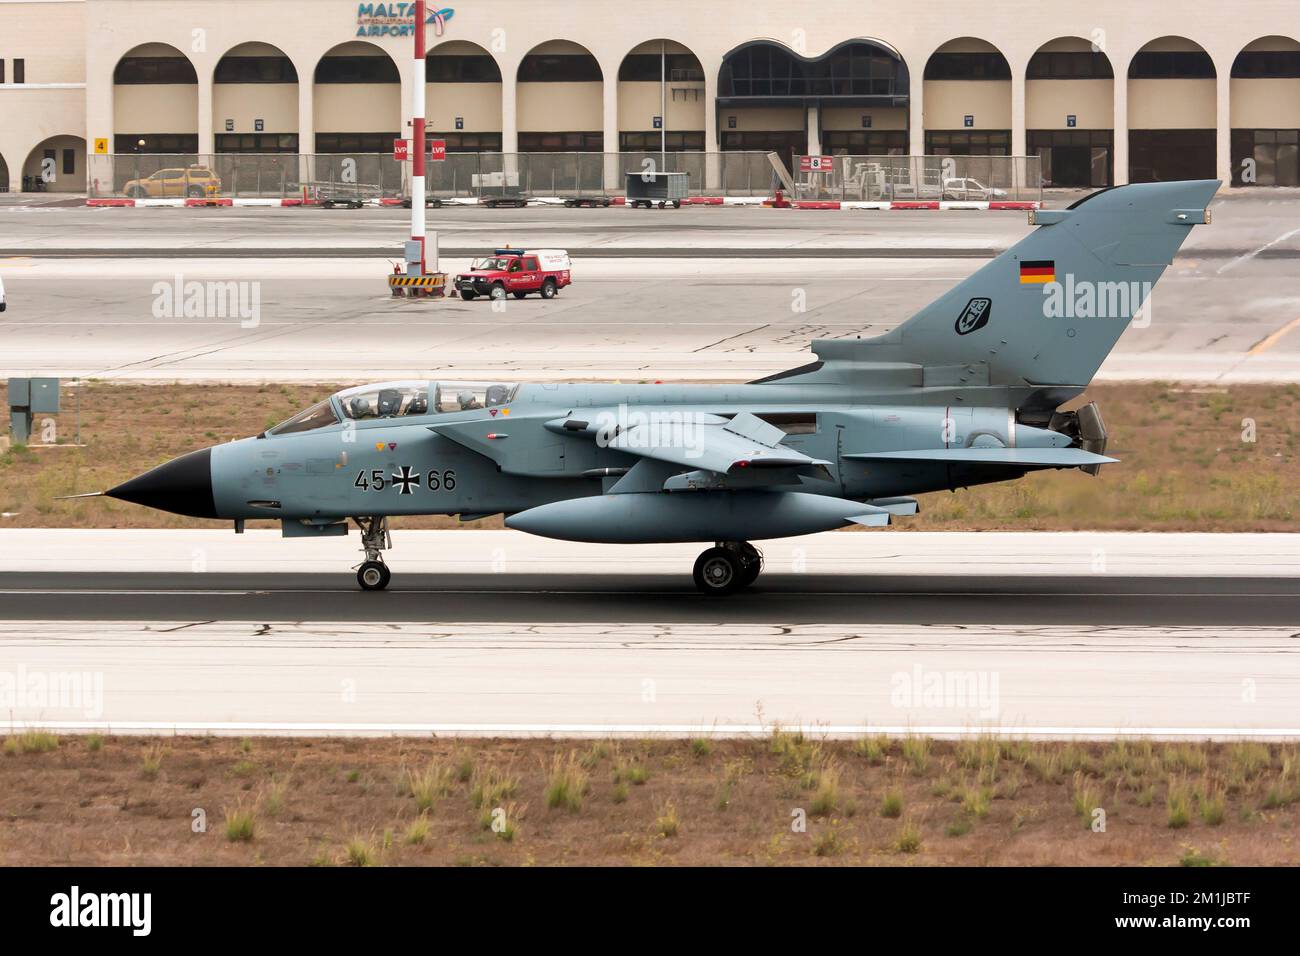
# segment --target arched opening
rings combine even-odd
[[[843,43],[808,65],[812,88],[823,91],[819,98],[820,152],[836,155],[906,155],[908,151],[910,76],[907,66],[898,52],[882,43],[858,39]]]
[[[397,65],[386,51],[371,42],[351,41],[337,45],[325,53],[316,65],[313,78],[313,100],[315,133],[314,152],[322,154],[392,153],[394,139],[402,138],[401,79]]]
[[[1113,184],[1113,161],[1114,71],[1107,55],[1084,38],[1063,36],[1042,45],[1029,61],[1026,73],[1026,119],[1027,153],[1040,157],[1044,186],[1098,188]]]
[[[855,39],[840,44],[817,57],[802,57],[780,44],[766,40],[747,43],[725,55],[719,76],[718,111],[723,149],[775,151],[791,166],[794,154],[834,152],[840,154],[906,153],[910,74],[899,53],[879,40]]]
[[[71,135],[58,135],[46,139],[35,147],[29,154],[23,167],[22,188],[24,192],[78,193],[86,190],[86,144],[83,138]]]
[[[1127,71],[1129,122],[1129,182],[1140,182],[1214,178],[1216,171],[1216,71],[1211,57],[1197,43],[1182,37],[1166,36],[1145,44],[1130,63]]]
[[[502,148],[502,75],[497,60],[484,48],[470,41],[450,40],[435,47],[426,55],[427,120],[430,137],[444,140],[448,152],[500,152]]]
[[[0,156],[0,192],[8,192],[10,188],[9,169],[4,157],[1,153]]]
[[[603,152],[603,136],[603,74],[596,58],[583,45],[563,40],[552,40],[534,47],[521,61],[517,74],[517,119],[519,152]]]
[[[619,151],[624,153],[701,152],[705,150],[705,121],[704,72],[698,57],[687,47],[673,40],[657,39],[639,44],[626,54],[619,66],[618,83]]]
[[[198,150],[197,108],[198,100],[197,74],[192,63],[179,49],[164,43],[146,43],[131,49],[117,62],[114,72],[114,139],[109,152],[119,154],[166,154],[182,156],[192,163]]]
[[[1011,152],[1011,75],[1009,63],[997,47],[982,39],[963,37],[946,42],[930,56],[925,67],[923,97],[926,155],[1008,156]]]
[[[1233,185],[1300,186],[1300,42],[1288,37],[1268,36],[1251,42],[1235,57],[1230,76],[1232,179]]]
[[[259,42],[247,42],[232,48],[217,62],[213,77],[213,117],[216,153],[297,153],[299,149],[298,124],[298,74],[293,62],[275,46]]]
[[[808,152],[808,112],[803,102],[807,84],[805,61],[781,44],[770,41],[754,41],[725,55],[719,75],[717,106],[722,150],[776,152],[788,168],[792,168],[794,155]]]

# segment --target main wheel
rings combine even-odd
[[[477,294],[475,291],[469,289],[460,291],[460,296],[463,300],[470,301],[474,299]]]
[[[386,588],[391,578],[391,573],[384,563],[376,561],[366,561],[359,568],[357,574],[358,583],[363,590],[373,591],[382,590]]]
[[[512,293],[516,299],[522,299],[526,297],[528,293],[525,291],[516,291]]]
[[[494,300],[505,300],[507,292],[504,286],[500,284],[495,284],[491,287],[490,294],[490,298]]]
[[[753,557],[747,563],[743,565],[739,587],[744,588],[753,584],[758,578],[763,566],[761,557]]]
[[[696,586],[702,593],[712,596],[722,596],[732,593],[743,586],[745,568],[738,556],[726,548],[715,547],[704,551],[696,560],[693,575]]]
[[[205,194],[203,187],[192,186],[187,189],[187,196],[190,198],[203,198]]]
[[[543,284],[541,290],[541,296],[545,299],[550,299],[555,297],[557,293],[557,286],[554,280],[548,279]]]

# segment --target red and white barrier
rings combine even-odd
[[[952,211],[1021,210],[1039,209],[1043,205],[1037,201],[849,201],[823,200],[794,200],[789,202],[788,208],[815,210],[889,210],[905,211],[926,210]],[[764,205],[773,206],[773,200],[765,200]]]
[[[952,211],[1027,210],[1043,208],[1039,201],[888,201],[792,200],[780,207],[807,210],[845,210],[903,211],[926,210]],[[277,199],[265,198],[222,198],[94,198],[85,200],[88,207],[116,208],[121,207],[147,208],[252,207],[297,207],[321,205],[321,200],[296,198]],[[682,199],[682,205],[709,206],[749,206],[775,208],[773,198],[708,196]],[[403,205],[403,199],[390,197],[362,199],[363,205],[374,207],[394,207]],[[557,197],[535,197],[529,200],[530,205],[561,205],[564,199]],[[479,200],[472,197],[443,199],[443,205],[479,205]],[[626,205],[625,197],[611,197],[611,206]]]

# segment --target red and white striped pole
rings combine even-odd
[[[412,107],[413,158],[411,191],[412,195],[412,216],[411,239],[420,243],[420,274],[426,274],[425,251],[426,228],[425,215],[426,170],[425,161],[426,57],[425,20],[425,0],[414,0],[414,65]]]

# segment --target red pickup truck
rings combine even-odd
[[[474,260],[469,271],[454,276],[452,293],[468,301],[480,296],[503,300],[508,293],[522,299],[530,293],[538,293],[545,299],[554,298],[560,289],[571,284],[570,261],[565,250],[524,250],[507,248],[494,250],[493,255]]]

